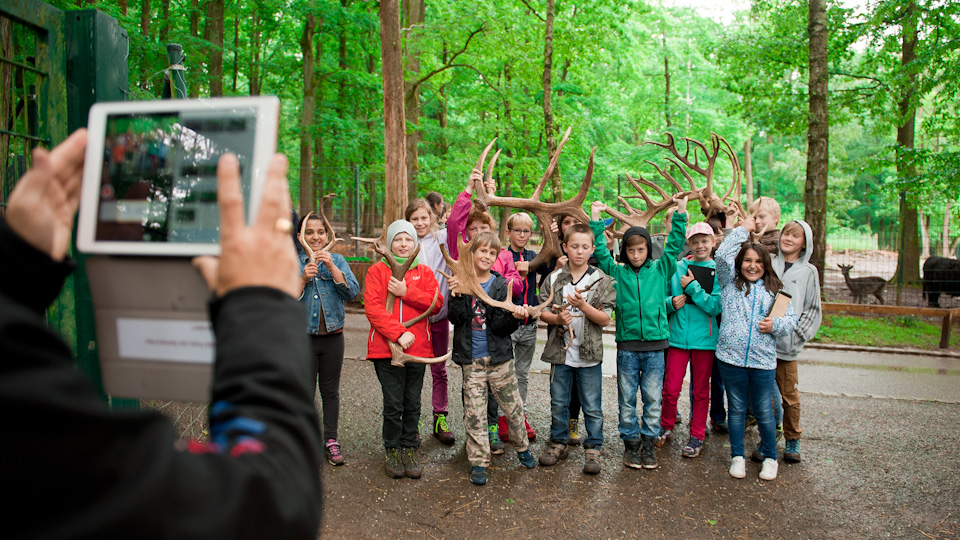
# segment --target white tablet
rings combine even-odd
[[[104,103],[94,104],[89,113],[88,136],[78,221],[77,245],[80,251],[93,254],[187,256],[219,254],[219,217],[216,186],[216,167],[221,155],[228,152],[237,154],[248,223],[252,221],[257,212],[270,160],[276,148],[280,100],[272,97],[253,97]]]

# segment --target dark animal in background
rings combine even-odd
[[[939,307],[939,299],[941,294],[948,295],[955,297],[960,296],[960,262],[956,259],[933,256],[927,259],[923,266],[922,286],[923,294],[931,307]]]
[[[855,278],[851,278],[849,274],[854,265],[849,265],[837,264],[841,270],[847,285],[854,297],[855,303],[866,303],[867,296],[871,294],[877,298],[880,304],[884,304],[883,291],[888,282],[882,278],[875,276]]]

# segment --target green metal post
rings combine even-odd
[[[162,94],[162,99],[183,99],[187,98],[187,90],[185,78],[185,70],[184,63],[185,55],[182,46],[176,43],[166,44],[169,65],[165,72]]]

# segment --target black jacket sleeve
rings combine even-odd
[[[210,412],[211,442],[182,442],[168,419],[156,411],[110,411],[85,376],[73,368],[71,350],[43,324],[40,301],[55,297],[66,268],[8,234],[0,232],[3,276],[31,276],[38,289],[12,292],[6,281],[0,291],[0,408],[7,411],[6,432],[10,435],[0,447],[0,462],[5,463],[4,484],[15,496],[6,504],[5,538],[315,538],[319,526],[321,489],[319,476],[321,441],[310,383],[308,341],[302,329],[303,313],[296,300],[274,289],[250,288],[231,292],[210,306],[217,344]]]

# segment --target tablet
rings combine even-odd
[[[270,160],[275,151],[279,116],[279,99],[272,97],[255,97],[103,103],[95,104],[89,112],[88,135],[78,221],[77,244],[80,251],[93,254],[179,256],[219,255],[219,218],[216,187],[216,170],[219,157],[228,152],[236,154],[240,165],[242,189],[248,223],[253,220],[257,212]]]

